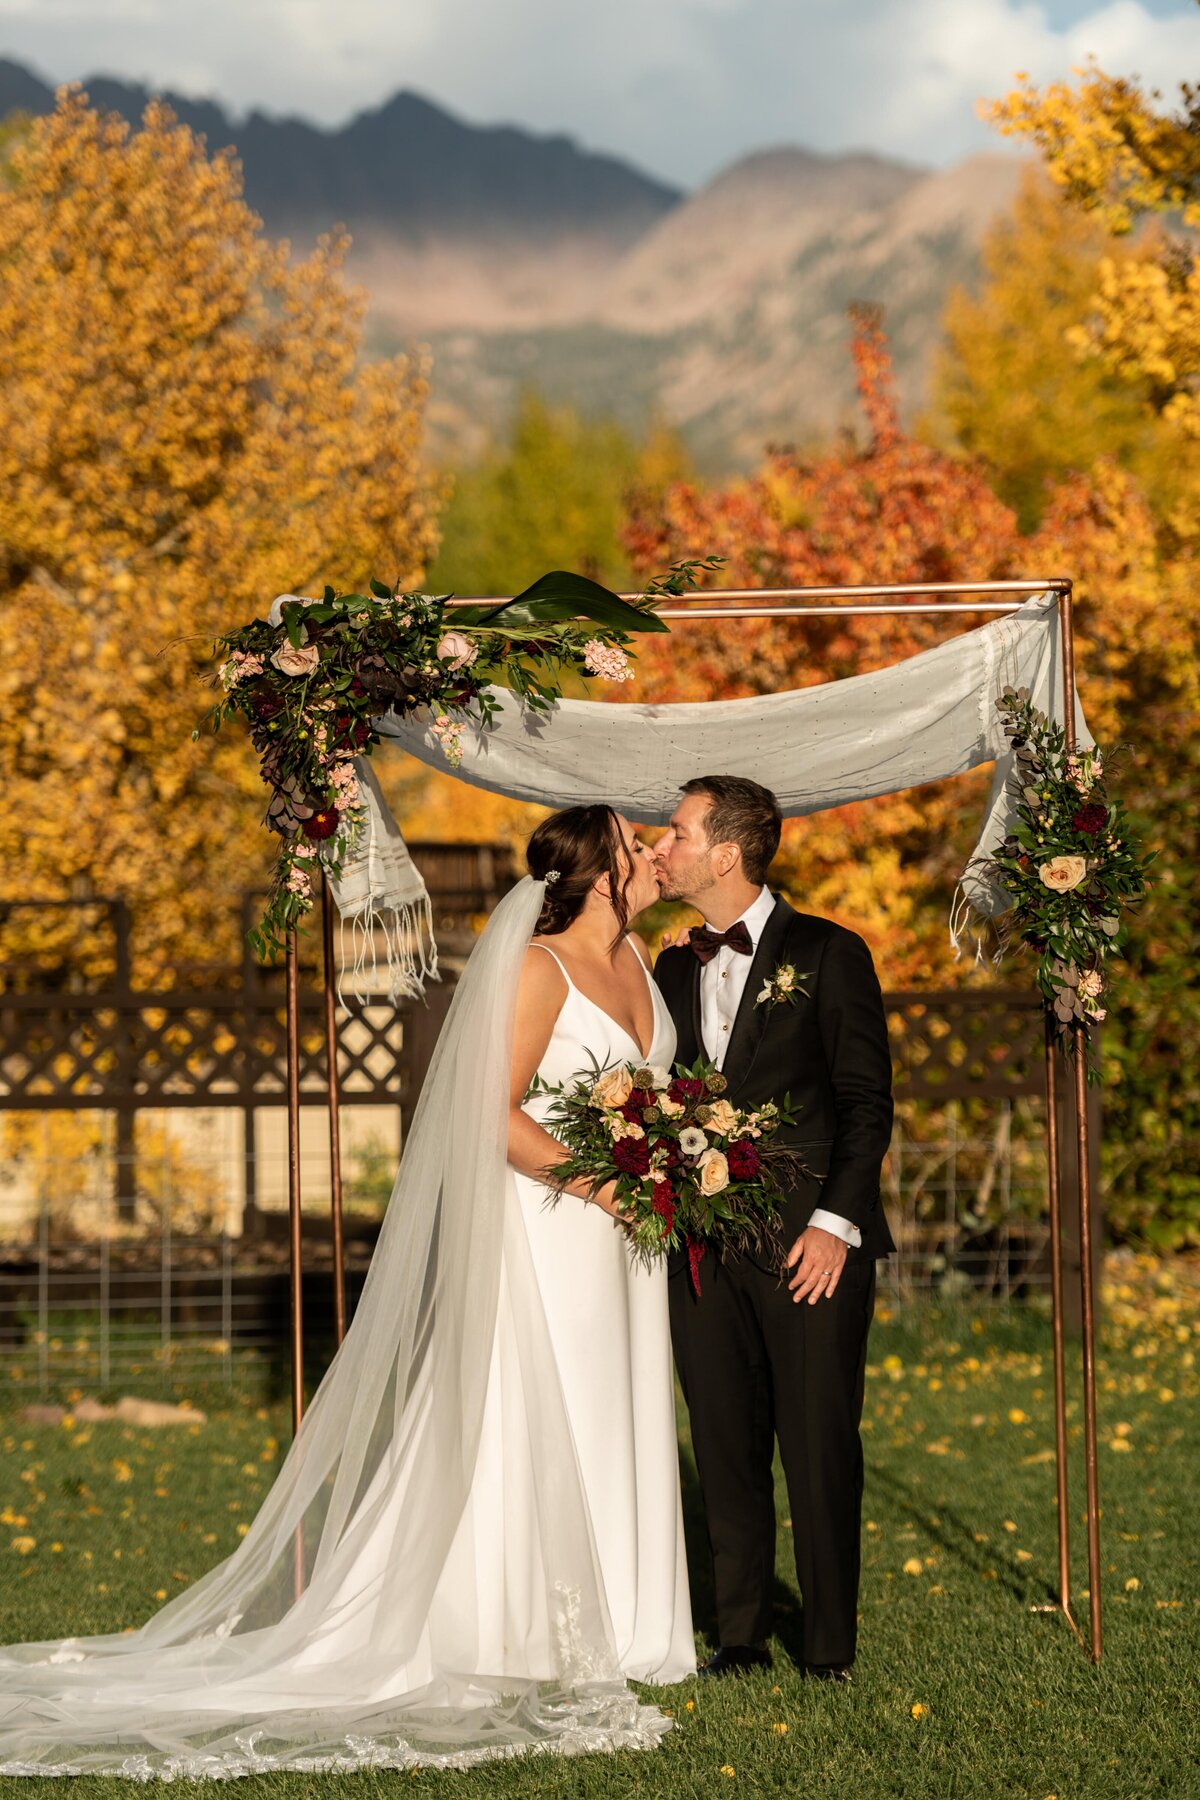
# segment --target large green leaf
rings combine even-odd
[[[488,609],[457,609],[457,622],[478,626],[495,624],[510,628],[585,619],[615,630],[632,632],[669,630],[667,624],[652,613],[632,606],[610,590],[584,576],[569,571],[552,571],[542,576],[521,593],[497,607]]]

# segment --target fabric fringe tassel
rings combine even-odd
[[[956,887],[949,914],[949,936],[956,960],[961,960],[963,952],[963,939],[974,943],[973,963],[978,967],[984,960],[983,942],[987,926],[979,917],[962,881]]]
[[[341,920],[341,952],[337,989],[338,1001],[344,1003],[347,990],[356,999],[367,1000],[384,990],[392,1003],[408,998],[425,1000],[425,982],[441,980],[430,897],[425,893],[421,898],[398,904],[370,901],[365,908]],[[383,937],[385,982],[380,981],[378,938]],[[346,954],[346,929],[350,932],[350,956]]]

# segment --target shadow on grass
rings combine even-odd
[[[1006,1589],[1021,1604],[1033,1603],[1040,1596],[1051,1601],[1056,1597],[1049,1585],[1023,1580],[1011,1569],[993,1567],[996,1560],[994,1547],[975,1543],[975,1526],[964,1519],[954,1506],[939,1499],[934,1516],[925,1497],[915,1500],[911,1486],[879,1464],[867,1463],[868,1482],[877,1490],[886,1492],[898,1511],[965,1570],[982,1578],[990,1568],[993,1572],[998,1586]]]

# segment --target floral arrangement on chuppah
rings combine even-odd
[[[1144,854],[1137,833],[1107,789],[1104,753],[1097,747],[1069,752],[1063,728],[1032,704],[1027,688],[1006,687],[995,701],[1014,755],[1015,824],[982,866],[985,875],[1008,891],[1014,909],[999,920],[1002,950],[1017,939],[1033,950],[1038,960],[1035,980],[1060,1030],[1080,1045],[1087,1058],[1092,1029],[1106,1018],[1107,960],[1126,943],[1125,910],[1141,901],[1147,890],[1146,872],[1154,856]]]
[[[493,719],[495,685],[507,686],[533,710],[547,711],[561,694],[565,675],[621,682],[632,677],[629,646],[636,633],[669,629],[653,610],[658,599],[690,590],[720,559],[676,563],[631,603],[586,577],[562,571],[546,574],[513,599],[495,607],[447,607],[451,596],[401,592],[372,579],[367,593],[326,590],[317,598],[284,596],[267,619],[256,619],[216,640],[217,680],[223,692],[207,718],[214,732],[235,714],[246,721],[270,795],[264,822],[282,838],[273,884],[262,919],[249,938],[261,956],[282,948],[286,933],[313,907],[320,869],[338,876],[362,829],[366,806],[353,759],[370,754],[380,740],[372,722],[389,710],[404,714],[426,708],[449,767],[458,766],[464,731]]]

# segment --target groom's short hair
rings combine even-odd
[[[740,847],[743,870],[749,881],[762,883],[780,844],[782,816],[777,799],[769,789],[747,778],[728,775],[709,775],[693,778],[684,784],[682,793],[708,796],[711,804],[703,822],[709,845],[733,842]]]

